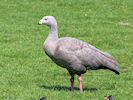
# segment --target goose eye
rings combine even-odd
[[[43,19],[46,20],[47,20],[47,18]]]

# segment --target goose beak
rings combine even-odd
[[[41,19],[38,24],[40,25],[43,24],[43,19]]]
[[[42,23],[41,19],[38,24],[41,25]]]

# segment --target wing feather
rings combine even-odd
[[[71,63],[74,61],[76,62],[77,61],[82,63],[82,65],[86,66],[88,70],[89,69],[97,69],[101,66],[107,67],[107,68],[115,70],[119,70],[117,68],[117,64],[114,58],[109,54],[101,51],[95,47],[87,43],[77,39],[68,37],[64,37],[66,38],[60,38],[57,43],[58,44],[57,47],[58,57],[60,57],[60,58],[65,60],[67,62],[68,60],[70,64]],[[77,60],[72,60],[75,59]]]

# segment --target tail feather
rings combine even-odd
[[[119,75],[120,73],[118,71],[118,65],[115,59],[114,60],[114,56],[113,58],[110,54],[103,52],[103,57],[102,57],[104,61],[103,60],[102,66],[104,66],[108,69],[114,72]]]
[[[118,71],[110,69],[111,70],[114,72],[115,72],[115,74],[119,75],[120,73]]]

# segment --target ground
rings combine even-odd
[[[112,95],[114,100],[133,100],[133,34],[133,0],[21,0],[23,1],[15,0],[1,0],[0,3],[0,69],[0,100],[39,100],[40,97],[46,96],[48,100],[103,100],[104,96]],[[69,91],[69,76],[66,70],[55,65],[46,55],[43,51],[42,46],[44,41],[48,35],[49,29],[47,26],[39,26],[38,21],[45,15],[53,15],[57,19],[59,32],[59,36],[62,37],[68,36],[77,38],[87,42],[95,46],[101,50],[108,52],[115,57],[119,64],[120,75],[116,75],[110,71],[105,70],[93,71],[89,71],[83,75],[84,92],[81,94],[79,91],[78,86],[77,75],[75,81],[75,91],[73,92]]]

